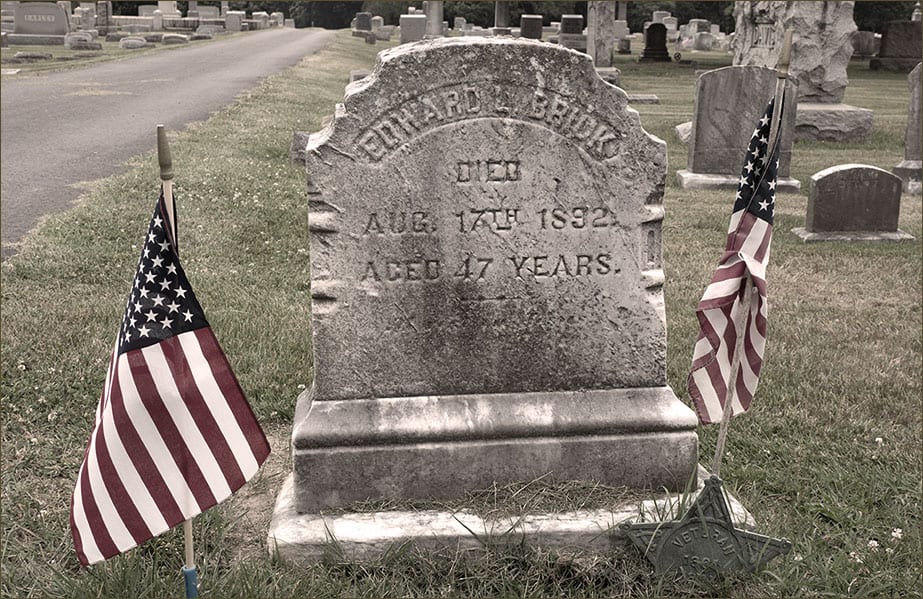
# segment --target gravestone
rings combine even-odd
[[[199,19],[221,19],[220,7],[214,6],[204,5],[198,6]]]
[[[465,17],[454,17],[453,24],[453,29],[457,31],[461,31],[465,29],[466,21]]]
[[[63,36],[69,32],[69,18],[60,5],[55,3],[33,2],[21,2],[16,6],[15,19],[15,28],[14,33],[18,35],[61,36],[61,44],[63,44]],[[16,43],[12,37],[10,42]]]
[[[614,24],[614,33],[617,40],[622,40],[626,38],[630,35],[630,31],[628,26],[627,21],[621,20],[616,20]]]
[[[229,0],[221,0],[220,5],[220,16],[222,17],[226,16],[226,15],[230,9],[230,4]]]
[[[854,2],[772,2],[736,2],[734,12],[736,19],[734,65],[776,66],[785,30],[793,31],[792,53],[789,73],[799,81],[799,92],[795,139],[830,141],[867,141],[871,135],[874,115],[871,110],[841,103],[848,83],[847,68],[853,49],[852,38],[857,29],[853,16]]]
[[[494,14],[494,28],[510,28],[510,5],[508,1],[500,0],[495,1]]]
[[[587,36],[583,34],[583,16],[578,14],[567,14],[561,16],[561,24],[560,31],[558,35],[558,42],[561,46],[579,51],[586,52],[587,48]]]
[[[105,35],[111,30],[116,29],[116,28],[112,20],[113,13],[112,8],[112,4],[110,0],[101,0],[96,2],[96,28],[101,35]]]
[[[177,4],[175,0],[158,0],[158,8],[165,18],[179,18],[182,16],[177,8]]]
[[[126,37],[119,40],[119,47],[123,49],[142,49],[148,47],[148,43],[144,38],[140,37]]]
[[[245,11],[229,11],[225,14],[225,29],[229,32],[240,32],[242,29],[242,23],[246,16]]]
[[[885,26],[877,58],[871,59],[869,67],[873,70],[884,70],[902,72],[909,72],[921,59],[923,52],[923,24],[919,21],[890,21]]]
[[[916,67],[911,72],[908,77],[908,85],[910,89],[910,98],[907,124],[905,134],[905,159],[892,169],[904,181],[904,191],[914,195],[921,195],[921,168],[923,168],[923,150],[921,150],[921,104],[923,100],[921,96],[921,63],[917,63]]]
[[[870,31],[857,31],[852,41],[854,50],[853,57],[868,58],[874,56],[878,51],[878,44],[880,43],[876,37],[874,32]]]
[[[664,19],[670,17],[671,13],[668,11],[652,11],[651,23],[664,23]]]
[[[369,12],[360,12],[355,14],[355,29],[362,31],[371,31],[372,29],[371,20],[373,15]]]
[[[653,23],[645,30],[644,37],[644,48],[642,55],[639,59],[640,62],[669,62],[671,58],[667,49],[667,38],[666,27],[661,23]]]
[[[425,38],[437,38],[443,36],[443,0],[428,0],[425,6],[426,29],[425,34]]]
[[[612,66],[612,55],[615,49],[616,39],[615,25],[616,7],[614,1],[592,1],[587,3],[587,51],[597,67],[605,68]]]
[[[187,9],[186,16],[189,18],[198,18],[200,15],[198,9],[198,0],[187,0]]]
[[[690,37],[694,37],[695,33],[706,32],[710,32],[710,22],[706,19],[689,19],[688,25],[690,32]]]
[[[308,178],[314,380],[299,398],[293,431],[294,503],[300,513],[372,498],[457,498],[474,489],[533,479],[549,472],[563,479],[586,479],[639,488],[681,488],[697,468],[696,418],[666,384],[661,230],[667,146],[643,130],[637,112],[628,108],[624,92],[599,80],[589,57],[528,39],[455,37],[383,50],[371,76],[350,85],[330,125],[309,137],[304,153]],[[542,65],[544,76],[536,80],[535,65]]]
[[[696,33],[694,40],[694,50],[699,51],[711,51],[715,43],[715,36],[708,32]]]
[[[373,16],[371,20],[371,27],[373,32],[380,30],[384,25],[384,21],[383,17],[379,16]]]
[[[814,174],[811,178],[805,225],[792,230],[804,241],[895,241],[914,238],[898,229],[902,182],[899,176],[877,167],[859,164],[844,164],[831,167]]]
[[[745,150],[753,131],[749,126],[761,118],[774,91],[777,79],[775,70],[761,67],[737,67],[731,66],[705,72],[697,78],[689,146],[687,168],[677,172],[678,181],[683,188],[717,188],[736,189],[739,183],[739,176]],[[790,80],[786,83],[786,91],[777,182],[777,191],[798,191],[800,183],[789,176],[797,99],[796,83]]]
[[[542,15],[522,14],[520,20],[520,34],[522,38],[539,40],[542,38],[543,30],[543,19]]]
[[[141,17],[152,17],[154,12],[154,11],[158,9],[158,5],[139,5],[137,14]]]
[[[422,40],[426,31],[426,16],[423,14],[405,14],[400,16],[400,43],[402,44]]]

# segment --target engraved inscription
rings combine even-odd
[[[773,23],[757,23],[756,30],[756,35],[753,42],[753,47],[773,49],[776,44]]]
[[[435,221],[431,219],[426,211],[414,211],[410,212],[396,211],[376,212],[370,213],[363,231],[362,236],[378,235],[382,236],[386,235],[417,234],[432,234],[437,230]]]
[[[512,182],[520,180],[519,160],[507,160],[487,159],[489,160],[457,161],[456,182],[461,184],[475,182]]]
[[[581,207],[544,209],[538,212],[542,229],[558,230],[569,229],[583,229],[587,228],[596,229],[611,227],[618,224],[614,214],[605,206],[592,207],[588,206],[579,206]]]
[[[55,22],[57,16],[53,15],[27,14],[23,16],[23,20],[29,22]]]
[[[480,118],[508,118],[541,125],[570,140],[599,161],[614,157],[618,151],[621,135],[612,124],[575,98],[546,89],[519,87],[507,89],[505,94],[482,94],[478,88],[469,84],[456,84],[428,91],[393,108],[376,118],[372,124],[361,131],[355,139],[356,144],[370,160],[377,161],[418,135],[438,126],[467,119]],[[477,177],[485,177],[484,181],[518,181],[518,168],[510,162],[499,160],[479,167]],[[457,174],[459,183],[478,180],[469,162],[464,165],[460,162]]]
[[[462,233],[474,232],[479,228],[485,228],[495,231],[510,231],[515,226],[521,224],[521,210],[517,208],[487,208],[485,209],[470,209],[466,211],[456,212],[455,215],[458,219],[458,231]]]

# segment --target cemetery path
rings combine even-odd
[[[164,124],[168,131],[177,131],[231,103],[238,94],[254,87],[263,78],[297,63],[301,58],[322,48],[332,37],[332,31],[281,28],[105,63],[85,68],[20,79],[4,78],[0,98],[0,160],[2,167],[0,253],[4,259],[15,252],[16,243],[47,214],[68,209],[81,193],[81,184],[126,170],[125,159],[156,147],[156,124]]]

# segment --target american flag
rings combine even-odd
[[[209,325],[178,260],[163,194],[153,214],[106,377],[91,435],[72,498],[71,525],[76,552],[83,566],[98,562],[133,548],[204,511],[230,496],[255,474],[270,452],[269,445]]]
[[[767,320],[767,303],[766,268],[769,260],[780,144],[776,144],[770,158],[770,134],[774,103],[772,99],[750,140],[740,177],[724,253],[718,267],[697,308],[700,331],[693,353],[692,368],[687,380],[687,387],[700,421],[705,424],[721,421],[730,383],[733,355],[737,346],[736,322],[741,318],[747,318],[732,403],[732,415],[740,414],[749,408],[756,390],[766,342]],[[749,279],[755,288],[749,306],[743,306],[745,283]]]

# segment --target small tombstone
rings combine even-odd
[[[384,50],[370,78],[349,86],[331,124],[310,138],[304,153],[308,178],[314,380],[299,400],[293,433],[295,510],[307,512],[369,498],[453,498],[477,488],[536,478],[552,470],[561,479],[582,479],[641,488],[682,487],[697,468],[696,417],[666,386],[666,326],[662,295],[661,231],[666,145],[642,129],[638,113],[628,107],[624,92],[600,80],[589,57],[528,39],[453,37]],[[543,77],[536,81],[534,65],[542,65]]]
[[[878,57],[871,60],[869,65],[872,70],[884,70],[902,72],[908,72],[913,69],[916,64],[920,62],[923,50],[923,24],[919,21],[891,21],[886,24],[881,40]]]
[[[400,16],[400,44],[422,40],[426,31],[426,16],[423,14],[409,14]]]
[[[621,40],[627,38],[630,34],[630,30],[628,26],[627,21],[621,20],[615,20],[614,33],[617,40]]]
[[[894,167],[894,173],[901,177],[904,183],[904,191],[914,195],[921,195],[921,168],[923,168],[923,151],[921,151],[921,104],[923,100],[921,96],[921,63],[918,63],[908,77],[908,83],[910,90],[910,99],[907,124],[904,143],[905,147],[905,153],[904,160]]]
[[[22,2],[16,6],[14,33],[27,35],[62,36],[69,32],[69,18],[59,4],[54,3],[32,2]]]
[[[72,44],[77,43],[89,43],[93,41],[92,37],[89,33],[81,31],[76,32],[70,32],[64,36],[64,46],[68,49],[72,49]]]
[[[510,27],[510,2],[506,0],[495,0],[494,15],[494,28],[506,28]]]
[[[152,17],[154,12],[154,11],[158,9],[158,5],[138,5],[138,16],[143,17]]]
[[[369,12],[360,12],[355,14],[355,29],[362,31],[371,31],[372,27],[371,20],[373,15]]]
[[[542,38],[543,30],[543,15],[523,14],[520,19],[520,34],[523,38],[540,40]]]
[[[669,62],[671,58],[667,48],[667,36],[666,27],[661,23],[652,23],[647,29],[644,34],[644,39],[645,45],[642,55],[639,60],[641,62]]]
[[[812,176],[807,207],[805,227],[792,229],[803,241],[893,241],[914,238],[898,228],[902,180],[896,175],[878,167],[858,164],[844,164],[825,169]]]
[[[107,33],[114,25],[112,19],[113,14],[112,9],[112,4],[110,0],[102,0],[97,1],[96,14],[96,28],[103,34]]]
[[[569,34],[583,34],[583,16],[578,14],[566,14],[561,16],[561,20],[560,33]]]
[[[671,13],[668,11],[653,11],[651,21],[653,23],[664,23],[664,19],[670,17]]]
[[[425,37],[429,39],[440,37],[443,35],[443,0],[429,0],[424,6],[424,13],[426,17],[425,33]]]
[[[628,37],[624,38],[618,39],[617,46],[617,53],[621,55],[626,55],[631,54],[631,41]]]
[[[708,71],[697,77],[687,165],[687,169],[678,171],[677,176],[682,188],[718,188],[737,189],[743,151],[747,146],[752,130],[742,127],[740,123],[755,123],[762,117],[777,80],[776,70],[760,67],[735,67],[731,66]],[[798,107],[796,98],[797,88],[795,82],[788,80],[786,87],[777,189],[787,191],[797,191],[801,184],[789,176],[795,120]]]
[[[457,31],[461,31],[465,29],[466,21],[465,17],[455,17],[453,23],[453,29]]]
[[[693,37],[695,33],[704,32],[710,32],[710,22],[705,19],[690,19],[688,23],[690,27],[691,31],[690,32]]]
[[[221,0],[220,5],[220,15],[221,17],[226,16],[230,8],[229,5],[230,4],[229,0]]]
[[[162,43],[165,45],[175,45],[184,44],[189,42],[189,37],[185,35],[176,33],[165,33],[162,38]]]
[[[161,31],[164,29],[163,20],[163,13],[158,9],[153,12],[151,19],[151,27],[152,31]]]
[[[199,19],[221,19],[220,8],[221,7],[204,5],[198,6]]]
[[[614,2],[608,1],[592,1],[587,3],[587,51],[597,67],[608,67],[612,65],[612,56],[615,49],[616,38],[615,25],[616,7]]]
[[[119,40],[119,47],[123,49],[127,49],[131,50],[136,49],[142,49],[148,47],[148,43],[144,38],[136,37],[126,37]]]
[[[374,33],[381,29],[384,25],[384,21],[383,17],[379,16],[373,16],[371,20],[371,28]]]
[[[662,22],[665,26],[669,32],[678,30],[678,18],[671,16],[663,18]]]
[[[709,31],[712,35],[717,36],[721,33],[719,24],[711,24],[709,30]]]
[[[364,37],[365,43],[371,45],[375,45],[377,41],[377,37],[375,33],[370,31],[364,32]]]
[[[163,33],[158,32],[156,33],[148,33],[143,36],[146,42],[151,43],[162,43]]]
[[[242,24],[245,17],[245,12],[241,11],[228,11],[225,16],[225,29],[230,32],[238,32],[242,30]]]
[[[209,32],[203,31],[197,31],[189,36],[189,41],[198,41],[209,40],[213,39],[213,34]]]
[[[879,42],[876,40],[875,33],[871,31],[857,31],[852,40],[854,52],[852,56],[862,58],[868,58],[874,56],[877,52],[877,46]]]
[[[198,0],[188,0],[187,5],[187,10],[186,17],[191,18],[199,18],[200,16],[198,9]]]
[[[715,38],[713,34],[706,32],[696,33],[694,40],[694,50],[699,51],[710,51],[713,49],[715,42]]]

